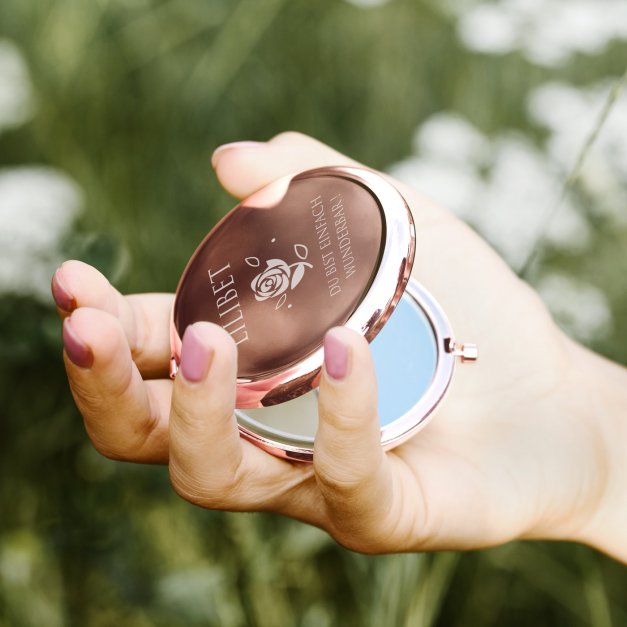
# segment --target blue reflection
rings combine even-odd
[[[437,362],[437,353],[434,332],[427,318],[422,310],[412,299],[405,295],[384,327],[370,345],[374,357],[378,386],[378,407],[381,426],[386,425],[400,417],[415,405],[426,391],[433,378]]]

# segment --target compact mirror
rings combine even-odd
[[[413,264],[415,235],[412,217],[403,197],[387,180],[370,170],[352,167],[328,167],[307,171],[279,179],[240,203],[211,230],[189,261],[177,288],[171,324],[172,374],[178,369],[182,334],[188,325],[201,320],[217,323],[231,335],[238,348],[237,407],[244,408],[262,407],[282,403],[315,389],[323,359],[322,342],[327,329],[344,324],[372,340],[384,325],[404,292]]]
[[[209,232],[190,260],[177,287],[171,322],[171,377],[176,376],[180,360],[181,339],[187,325],[203,320],[221,325],[238,345],[237,414],[241,435],[273,454],[296,460],[311,461],[317,422],[317,387],[323,359],[322,341],[328,328],[343,325],[358,331],[371,343],[377,372],[382,443],[387,449],[399,443],[423,426],[443,397],[451,380],[456,354],[468,360],[476,358],[475,346],[457,347],[444,312],[432,296],[410,276],[415,250],[415,232],[411,213],[401,194],[383,177],[365,168],[338,166],[310,170],[279,179],[240,203]]]

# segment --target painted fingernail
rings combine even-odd
[[[58,308],[66,312],[71,313],[77,306],[76,300],[70,293],[65,285],[64,285],[60,270],[58,269],[53,276],[51,284],[51,289],[54,300]]]
[[[193,383],[202,381],[207,375],[213,356],[213,349],[205,345],[192,326],[188,326],[183,337],[181,353],[181,372],[186,380]]]
[[[324,343],[324,361],[326,373],[334,379],[341,380],[345,378],[348,370],[348,347],[332,332],[325,334]]]
[[[93,354],[90,348],[78,335],[72,325],[71,318],[66,318],[63,323],[63,341],[66,353],[69,359],[76,365],[83,368],[90,368],[93,364]]]
[[[229,150],[241,148],[254,148],[266,146],[266,142],[244,141],[240,141],[238,142],[233,142],[221,145],[213,152],[211,160],[212,166],[215,168],[219,159],[220,155]]]

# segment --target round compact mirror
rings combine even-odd
[[[389,448],[403,441],[423,425],[441,400],[452,378],[455,354],[474,360],[475,347],[456,348],[448,321],[436,300],[419,284],[410,278],[415,242],[414,224],[407,206],[399,192],[380,175],[362,168],[338,166],[306,171],[277,180],[242,202],[224,217],[205,238],[189,261],[177,288],[171,323],[171,373],[174,378],[180,361],[181,339],[186,326],[202,319],[222,326],[232,337],[238,347],[237,417],[242,435],[273,454],[297,460],[311,461],[317,421],[317,387],[323,359],[322,339],[329,328],[342,325],[355,329],[371,341],[379,387],[379,408],[383,446]]]

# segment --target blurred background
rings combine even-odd
[[[446,204],[479,231],[538,289],[560,323],[573,337],[615,360],[627,364],[627,4],[622,0],[215,0],[1,0],[0,5],[0,621],[0,626],[336,626],[428,626],[627,625],[627,569],[589,549],[571,544],[517,543],[476,553],[367,557],[346,552],[317,529],[269,515],[235,515],[196,509],[172,494],[165,469],[110,462],[92,451],[66,385],[61,358],[60,327],[48,293],[50,277],[61,260],[72,256],[94,264],[123,291],[173,291],[187,258],[210,227],[234,203],[215,183],[209,156],[220,143],[243,139],[264,140],[285,129],[306,132],[366,163],[391,172]]]

